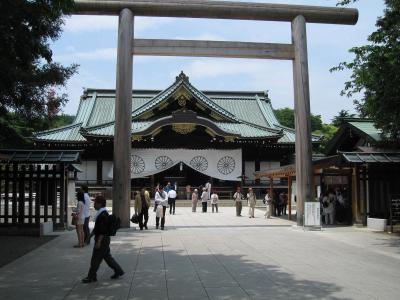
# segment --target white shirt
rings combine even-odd
[[[88,193],[84,193],[84,199],[85,203],[84,207],[83,214],[85,218],[90,217],[90,198]]]
[[[234,196],[233,194],[233,199],[237,202],[241,201],[239,202],[241,202],[243,198],[243,194],[240,192],[235,192]]]
[[[208,193],[205,191],[203,191],[201,197],[201,201],[203,202],[207,202],[209,198],[208,197]]]
[[[168,198],[175,199],[177,196],[177,194],[175,190],[170,190],[168,193]]]
[[[161,204],[163,206],[167,206],[168,202],[168,196],[166,192],[164,191],[162,192],[156,192],[155,197],[155,203],[157,204]]]
[[[101,207],[97,212],[94,218],[94,220],[95,222],[97,218],[102,212],[107,211],[106,207]]]
[[[211,196],[211,203],[213,204],[217,204],[218,200],[218,195],[215,193],[214,192]]]

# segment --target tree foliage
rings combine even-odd
[[[374,120],[377,127],[383,130],[383,136],[395,141],[400,138],[400,25],[400,0],[385,0],[386,7],[383,16],[378,18],[376,25],[377,29],[368,38],[369,44],[361,47],[355,47],[349,50],[355,57],[353,61],[340,63],[337,67],[332,68],[330,71],[351,70],[352,74],[350,80],[345,83],[344,89],[341,93],[353,99],[357,109],[362,117],[368,117]]]
[[[285,108],[279,109],[275,109],[274,111],[277,118],[280,123],[284,126],[291,128],[295,128],[294,111],[293,109],[289,108]],[[321,115],[315,115],[311,114],[311,130],[314,131],[322,129],[322,124]]]
[[[20,148],[31,147],[31,141],[29,138],[33,132],[45,130],[52,128],[56,128],[68,125],[72,123],[75,117],[76,116],[64,115],[65,114],[51,116],[44,118],[37,118],[33,119],[29,122],[21,115],[14,113],[9,113],[0,117],[0,126],[1,130],[0,135],[0,142],[1,148]]]
[[[336,127],[339,127],[343,122],[345,118],[353,118],[357,116],[354,114],[349,113],[349,111],[347,110],[343,110],[343,109],[339,111],[337,115],[333,117],[332,121],[332,125]]]
[[[57,87],[65,86],[67,80],[77,71],[77,65],[63,66],[52,59],[52,52],[50,48],[50,42],[56,40],[60,36],[63,23],[63,15],[69,13],[73,7],[73,0],[1,0],[0,5],[0,126],[0,139],[13,138],[14,135],[19,135],[17,139],[23,141],[23,136],[33,130],[37,130],[36,125],[40,127],[45,123],[50,123],[43,120],[57,114],[62,106],[67,102],[67,94],[56,94]]]

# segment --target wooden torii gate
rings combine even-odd
[[[133,55],[180,56],[222,57],[241,58],[278,59],[292,60],[294,84],[296,144],[297,203],[298,207],[297,224],[302,226],[304,201],[312,199],[312,192],[313,172],[311,164],[312,157],[308,66],[306,32],[306,23],[344,24],[355,25],[358,19],[358,10],[341,8],[274,4],[219,1],[190,0],[186,1],[178,0],[76,0],[74,14],[101,15],[119,15],[117,61],[116,94],[113,172],[113,212],[121,217],[123,227],[129,227],[130,211],[130,170],[132,87],[133,65]],[[207,41],[136,39],[133,36],[134,16],[201,18],[276,21],[291,22],[292,34],[292,44],[285,44]]]

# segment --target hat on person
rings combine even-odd
[[[194,192],[198,192],[198,189],[194,189]]]
[[[96,203],[98,203],[102,205],[102,206],[106,206],[106,200],[102,195],[98,195],[93,199],[91,200],[94,201]]]

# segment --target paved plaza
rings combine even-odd
[[[77,249],[72,247],[76,242],[76,235],[74,231],[62,233],[55,239],[0,269],[0,299],[220,299],[400,299],[400,237],[368,231],[364,228],[344,227],[335,227],[317,231],[304,231],[296,227],[293,222],[279,219],[264,219],[262,210],[256,209],[256,218],[235,217],[234,207],[221,207],[219,214],[191,212],[190,208],[177,207],[176,215],[167,215],[165,231],[154,229],[155,217],[151,210],[149,231],[140,231],[133,228],[121,230],[112,240],[112,254],[125,270],[125,274],[121,279],[111,280],[112,271],[103,262],[98,274],[98,282],[85,285],[79,281],[87,274],[91,253],[91,247]]]

